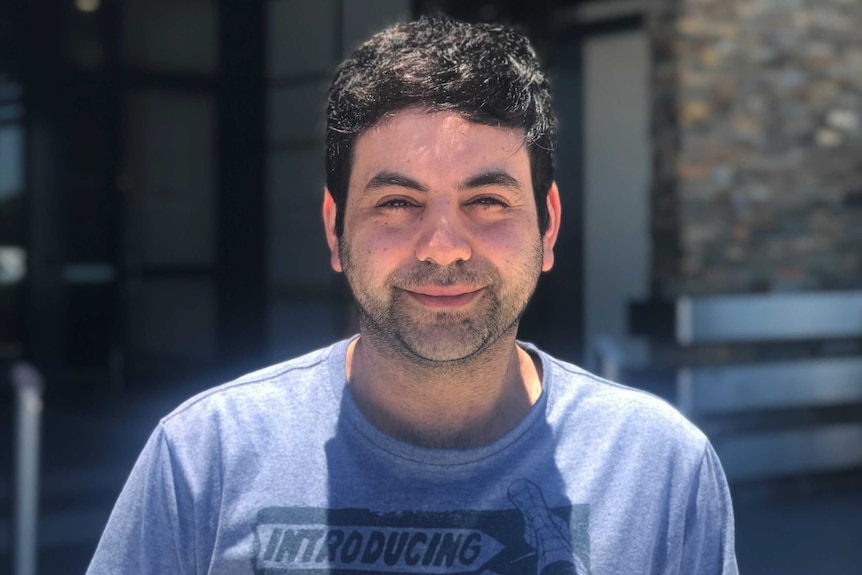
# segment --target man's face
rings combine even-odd
[[[552,225],[543,236],[539,230],[529,162],[522,131],[474,124],[453,113],[430,113],[419,110],[405,110],[381,121],[357,139],[344,216],[344,235],[339,239],[334,235],[335,206],[327,192],[324,209],[333,267],[346,275],[359,308],[362,333],[412,358],[435,362],[448,362],[469,359],[506,335],[514,336],[518,321],[535,287],[539,274],[553,265],[552,249],[559,223],[559,202],[555,185],[548,199]]]

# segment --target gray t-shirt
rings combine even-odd
[[[526,417],[504,437],[482,448],[458,450],[420,448],[391,438],[371,425],[354,404],[345,381],[345,356],[348,340],[322,350],[260,371],[191,398],[160,422],[141,454],[116,505],[88,571],[90,575],[127,573],[158,574],[468,573],[483,574],[736,574],[732,509],[726,482],[716,455],[704,435],[668,405],[650,394],[605,381],[524,344],[543,363],[543,393]]]

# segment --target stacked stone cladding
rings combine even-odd
[[[652,42],[654,172],[652,189],[653,285],[656,295],[671,297],[682,294],[862,288],[862,0],[651,0],[647,20]]]

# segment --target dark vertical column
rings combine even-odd
[[[64,52],[67,56],[63,101],[61,107],[63,157],[66,162],[62,184],[65,258],[64,284],[65,298],[65,343],[67,375],[63,389],[72,391],[72,383],[94,391],[105,386],[114,339],[117,255],[116,205],[117,199],[115,180],[117,147],[114,134],[118,120],[118,103],[112,88],[111,50],[105,39],[116,30],[118,22],[111,20],[114,2],[91,12],[85,12],[68,5],[65,10],[66,39]]]
[[[63,68],[61,50],[63,36],[62,13],[54,3],[47,0],[32,0],[23,6],[23,55],[22,78],[24,83],[26,118],[26,188],[25,192],[27,268],[26,287],[25,355],[50,376],[62,368],[64,361],[64,323],[65,311],[62,272],[65,256],[62,243],[64,223],[60,190],[63,166],[59,114],[61,101]]]
[[[676,165],[680,155],[681,137],[679,122],[679,67],[676,63],[678,37],[675,31],[682,9],[682,3],[678,0],[667,0],[653,3],[648,8],[649,24],[648,28],[651,51],[651,86],[652,90],[650,135],[652,140],[652,184],[650,189],[652,250],[651,255],[651,296],[655,299],[673,299],[678,295],[680,288],[682,254],[679,185]]]
[[[106,54],[105,59],[105,97],[109,104],[106,113],[106,122],[109,132],[106,136],[108,143],[108,157],[106,163],[106,184],[108,188],[108,236],[112,241],[108,256],[116,274],[110,307],[113,320],[110,327],[108,362],[109,385],[115,393],[125,385],[126,323],[126,294],[127,284],[125,258],[125,231],[126,221],[124,191],[121,187],[121,165],[124,155],[123,144],[125,140],[123,116],[124,102],[121,80],[122,69],[121,52],[122,2],[104,2],[102,8],[105,12],[103,33]]]
[[[554,46],[553,67],[548,71],[552,84],[552,95],[559,124],[557,150],[555,161],[555,178],[560,191],[562,209],[561,226],[555,249],[555,267],[542,278],[531,304],[541,319],[541,325],[535,326],[536,338],[546,350],[561,358],[578,363],[583,361],[582,352],[584,344],[584,244],[583,229],[584,178],[583,161],[584,151],[583,132],[584,128],[583,107],[583,36],[576,31]]]
[[[217,265],[219,338],[220,364],[227,372],[244,371],[262,362],[266,352],[266,222],[264,124],[264,3],[244,0],[219,0],[220,40],[220,67],[218,129],[218,243]]]

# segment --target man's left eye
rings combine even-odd
[[[475,199],[468,203],[472,204],[477,205],[484,207],[507,207],[507,204],[500,199],[495,197],[489,196],[484,196]]]

